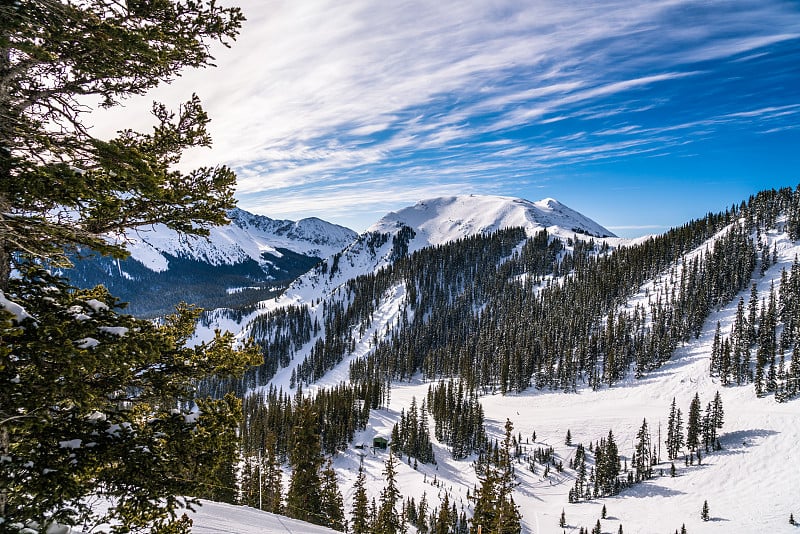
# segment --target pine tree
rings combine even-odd
[[[283,489],[282,478],[283,474],[278,456],[277,445],[277,439],[273,432],[268,432],[264,443],[265,447],[264,466],[264,492],[263,496],[264,510],[272,513],[283,514],[283,509],[282,499]]]
[[[0,291],[7,300],[23,307],[31,322],[0,317],[2,335],[0,401],[4,414],[37,414],[36,418],[0,417],[0,456],[9,458],[0,472],[0,515],[7,524],[35,522],[44,532],[54,520],[66,525],[108,523],[159,532],[184,532],[189,526],[173,513],[185,500],[175,495],[210,495],[230,500],[236,443],[235,432],[240,405],[234,399],[205,402],[205,412],[169,411],[192,405],[196,383],[214,374],[223,376],[257,361],[254,350],[246,358],[232,350],[233,338],[223,334],[196,349],[185,349],[199,313],[183,306],[160,327],[118,314],[117,301],[101,288],[79,292],[37,268],[43,261],[56,267],[68,264],[67,255],[79,247],[124,258],[123,245],[111,245],[103,236],[158,222],[183,233],[204,234],[209,224],[225,223],[225,209],[233,207],[234,173],[225,167],[203,168],[186,173],[173,169],[185,148],[210,145],[207,116],[194,96],[174,114],[161,105],[153,106],[156,126],[150,135],[127,130],[111,141],[94,138],[83,120],[87,97],[107,107],[166,82],[185,68],[211,65],[209,42],[233,40],[244,20],[240,10],[206,2],[173,1],[122,3],[92,0],[81,2],[5,2],[0,9],[0,248]],[[102,490],[112,504],[107,513],[89,509],[84,500]],[[94,443],[91,455],[58,444]],[[13,268],[20,277],[9,280]]]
[[[714,398],[713,402],[712,417],[712,423],[715,429],[719,429],[723,428],[724,422],[724,411],[721,397],[719,391],[717,391]]]
[[[793,513],[790,513],[789,520],[789,524],[793,526],[796,525],[796,522],[794,518]]]
[[[607,511],[605,504],[604,504],[602,509],[601,512],[601,517],[602,519],[606,519]]]
[[[694,450],[698,447],[701,430],[701,417],[700,413],[701,409],[699,394],[696,394],[690,404],[687,426],[687,435],[686,444],[690,450]]]
[[[375,534],[397,534],[403,531],[403,525],[402,520],[397,511],[396,507],[402,496],[396,484],[396,470],[397,462],[391,450],[385,463],[385,467],[383,474],[386,480],[386,484],[381,492],[380,501],[380,505],[378,509],[376,521],[372,529]]]
[[[707,521],[710,519],[709,512],[709,508],[707,500],[705,500],[701,512],[701,518],[703,521]]]
[[[503,534],[511,534],[519,532],[521,528],[521,516],[512,496],[514,484],[513,466],[511,462],[511,453],[513,424],[507,419],[505,426],[505,436],[502,446],[498,451],[497,460],[494,465],[487,463],[483,470],[483,474],[479,476],[480,486],[473,496],[475,506],[473,515],[471,532],[477,532],[479,525],[484,532],[495,532]]]
[[[352,530],[352,534],[368,534],[370,522],[369,517],[369,508],[368,497],[366,491],[366,480],[363,465],[363,458],[359,465],[359,469],[354,488],[353,500],[351,510]],[[422,500],[419,509],[420,515],[424,518],[424,509],[423,511]]]
[[[186,348],[200,311],[184,306],[159,325],[117,313],[116,301],[103,287],[79,291],[43,270],[31,268],[9,282],[4,298],[20,306],[29,317],[8,319],[0,312],[0,367],[6,382],[0,388],[0,405],[5,413],[34,414],[38,416],[4,418],[0,435],[5,460],[0,475],[0,500],[6,521],[70,524],[76,522],[105,520],[127,525],[142,525],[157,532],[173,523],[169,511],[180,508],[184,495],[232,500],[234,488],[232,466],[239,447],[235,433],[241,417],[241,402],[231,396],[214,401],[193,398],[197,381],[216,371],[222,374],[243,368],[257,357],[255,350],[235,351],[233,335],[221,334],[204,347]],[[116,501],[106,514],[79,503],[85,498],[101,490]],[[199,410],[189,408],[194,400]]]
[[[681,416],[680,411],[676,406],[676,399],[673,397],[667,424],[667,437],[665,442],[667,449],[668,458],[672,460],[677,457],[683,441]]]
[[[347,523],[344,514],[344,507],[343,498],[340,490],[335,471],[333,468],[332,461],[329,459],[322,473],[322,481],[321,504],[320,512],[326,518],[326,522],[325,526],[338,531],[343,532],[347,530]]]
[[[563,528],[564,526],[565,528],[566,524],[565,512],[563,508],[560,517],[559,522],[559,526]]]
[[[634,466],[636,474],[636,480],[639,481],[651,478],[652,470],[650,436],[646,420],[645,419],[637,434],[637,441],[635,449],[635,459]]]
[[[286,513],[290,517],[324,526],[326,519],[320,512],[322,503],[322,484],[320,476],[320,468],[323,462],[320,438],[318,431],[317,418],[310,398],[301,397],[296,408],[296,417],[292,432],[292,447],[289,459],[292,470],[286,502]]]
[[[565,445],[569,446],[572,445],[572,441],[571,434],[570,430],[568,429],[566,434],[565,441]]]

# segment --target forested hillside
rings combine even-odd
[[[299,445],[292,433],[303,427],[303,403],[309,403],[319,441],[318,454],[335,455],[337,466],[351,465],[353,445],[368,446],[376,431],[391,439],[392,450],[416,470],[437,472],[441,463],[473,458],[478,482],[490,479],[500,493],[511,457],[547,481],[554,473],[571,481],[567,502],[576,503],[618,493],[664,472],[662,459],[686,458],[687,467],[721,447],[721,399],[709,397],[682,409],[683,419],[668,429],[630,420],[639,454],[617,452],[616,434],[629,435],[629,428],[614,428],[594,445],[582,445],[578,456],[557,454],[550,443],[515,432],[508,435],[508,458],[503,451],[502,422],[487,417],[481,404],[500,395],[537,398],[537,392],[563,395],[566,403],[577,393],[657,381],[661,367],[671,362],[680,348],[692,344],[708,329],[709,317],[729,305],[739,309],[729,330],[718,327],[709,351],[708,377],[718,388],[747,386],[759,397],[767,395],[782,403],[794,399],[800,390],[796,295],[799,263],[783,271],[764,294],[758,288],[758,280],[786,260],[781,249],[800,238],[800,190],[764,191],[739,204],[660,235],[630,243],[581,236],[558,238],[543,230],[530,235],[520,228],[508,228],[402,254],[374,273],[362,274],[315,300],[259,313],[247,329],[261,348],[265,364],[250,370],[242,381],[207,381],[203,388],[217,396],[231,390],[246,398],[242,456],[252,459],[257,451],[272,451],[274,462],[292,464],[292,451]],[[452,493],[440,487],[433,519],[418,516],[418,502],[406,501],[404,518],[422,531],[446,520],[456,531],[468,528],[469,516],[480,512],[481,492],[468,486]],[[444,502],[450,508],[457,497],[462,507],[438,520]],[[595,472],[604,459],[620,456],[613,469]],[[399,234],[413,240],[413,228]],[[375,246],[392,242],[388,235]],[[693,428],[684,438],[684,423]]]

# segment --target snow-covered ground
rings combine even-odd
[[[202,501],[202,506],[198,507],[195,512],[186,514],[193,520],[192,533],[197,534],[333,534],[333,530],[247,507],[237,506],[207,501]]]

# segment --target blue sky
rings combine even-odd
[[[625,237],[657,232],[739,202],[762,188],[796,186],[800,180],[800,3],[796,1],[482,1],[282,0],[238,2],[249,19],[233,48],[216,50],[217,68],[187,73],[144,98],[175,104],[197,91],[210,115],[214,149],[188,154],[184,166],[226,162],[239,173],[239,207],[275,218],[320,217],[361,231],[384,214],[428,197],[469,193],[496,194],[536,200],[551,196]],[[101,128],[141,118],[141,101],[133,100],[114,119],[98,118]]]

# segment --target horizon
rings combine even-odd
[[[765,188],[795,187],[800,180],[800,26],[800,5],[778,0],[699,5],[688,1],[591,2],[565,9],[561,3],[542,1],[521,5],[512,2],[430,3],[420,0],[398,6],[359,0],[343,5],[322,0],[301,4],[247,1],[224,3],[241,6],[248,20],[231,48],[213,47],[217,68],[185,72],[172,83],[125,102],[127,107],[92,113],[97,134],[109,137],[122,124],[144,130],[153,124],[143,112],[156,99],[174,108],[197,91],[211,120],[212,149],[188,152],[181,166],[228,164],[238,173],[238,207],[273,218],[316,217],[361,231],[386,214],[426,198],[473,193],[516,197],[534,201],[550,196],[625,238],[657,233],[712,212],[722,211]]]

